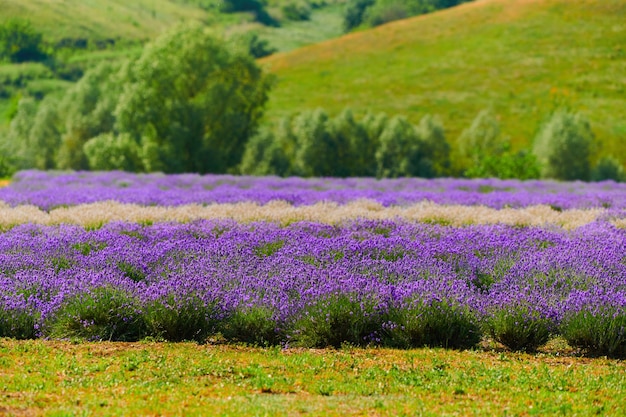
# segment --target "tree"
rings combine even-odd
[[[379,146],[376,152],[375,157],[377,165],[377,175],[379,178],[384,177],[391,177],[391,178],[412,176],[416,175],[420,143],[416,128],[405,117],[399,116],[394,116],[387,124],[381,134],[379,140]]]
[[[363,23],[363,19],[366,11],[369,7],[373,6],[376,2],[375,0],[349,0],[345,8],[343,16],[343,26],[345,31],[347,32],[359,26]]]
[[[264,130],[251,138],[247,144],[242,159],[240,170],[241,174],[254,175],[270,175],[287,176],[290,172],[290,163],[284,150],[280,145],[280,143],[271,132]]]
[[[255,133],[272,83],[248,54],[238,54],[229,50],[225,42],[213,36],[205,29],[198,25],[187,25],[167,33],[145,48],[140,58],[130,64],[122,77],[123,90],[114,113],[116,118],[115,131],[128,134],[138,143],[147,170],[161,170],[168,172],[224,173],[234,169],[240,162],[247,141]]]
[[[56,165],[57,155],[61,140],[60,133],[61,122],[58,111],[59,102],[54,96],[48,96],[39,104],[32,127],[29,133],[29,144],[34,148],[32,166],[41,170],[55,169]]]
[[[444,130],[440,120],[430,115],[426,115],[421,120],[417,128],[417,132],[421,143],[420,158],[418,162],[417,176],[427,178],[440,177],[448,174],[450,169],[450,146],[446,139]]]
[[[600,159],[591,172],[591,180],[596,181],[613,180],[618,182],[622,181],[626,181],[626,177],[623,165],[615,158],[611,156],[605,156]]]
[[[83,149],[89,163],[89,168],[97,170],[113,170],[136,171],[142,171],[144,167],[143,162],[140,157],[140,151],[138,147],[137,142],[132,139],[129,134],[123,133],[117,136],[112,133],[105,133],[89,140],[85,144]]]
[[[368,133],[363,123],[356,120],[351,109],[346,108],[336,117],[331,120],[328,127],[333,141],[342,152],[336,155],[335,163],[341,166],[337,171],[341,176],[374,176],[376,173],[375,154],[377,145],[377,141],[372,139]]]
[[[42,61],[48,58],[48,54],[45,51],[42,34],[35,30],[29,21],[20,19],[10,19],[4,25],[0,25],[0,59],[4,58],[12,62],[20,63],[30,61]]]
[[[113,131],[115,120],[114,112],[121,90],[120,65],[105,62],[87,71],[81,79],[67,91],[60,103],[60,115],[64,124],[61,136],[61,145],[57,155],[57,167],[64,169],[73,169],[82,170],[89,169],[89,164],[83,149],[84,144],[91,138]]]
[[[348,144],[335,142],[329,131],[329,118],[326,112],[322,109],[318,109],[313,111],[303,112],[292,120],[292,130],[296,140],[296,147],[294,157],[294,167],[297,174],[308,177],[311,176],[342,176],[344,167],[339,166],[339,159],[341,159],[341,155],[347,152]]]
[[[458,141],[459,152],[465,163],[469,163],[473,165],[479,165],[481,161],[484,157],[498,155],[503,153],[505,147],[504,142],[500,136],[500,124],[496,117],[488,110],[482,110],[476,117],[469,128],[463,131]]]
[[[34,119],[37,113],[38,104],[32,97],[23,97],[18,101],[16,113],[11,121],[8,132],[5,137],[0,136],[0,154],[4,155],[4,164],[11,168],[7,170],[14,170],[34,167],[34,154],[37,150],[31,142],[31,132]]]
[[[538,134],[534,141],[533,152],[540,164],[542,177],[563,180],[588,180],[590,176],[590,159],[594,137],[588,120],[581,115],[562,110],[554,113]]]

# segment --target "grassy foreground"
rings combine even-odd
[[[562,356],[554,352],[531,355],[506,353],[492,349],[477,351],[453,351],[440,349],[396,350],[381,349],[289,350],[183,343],[80,343],[0,339],[0,414],[22,415],[344,415],[623,415],[626,411],[626,363],[622,361]]]

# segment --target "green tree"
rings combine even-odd
[[[84,170],[89,169],[89,163],[83,149],[84,144],[91,138],[113,131],[115,122],[114,111],[121,91],[120,76],[120,65],[106,63],[102,63],[90,70],[74,85],[68,90],[61,101],[59,112],[63,122],[60,148],[57,155],[57,167],[64,169],[71,169]]]
[[[374,176],[376,172],[375,154],[377,146],[377,137],[374,139],[369,135],[363,123],[356,120],[351,109],[346,108],[336,117],[331,120],[328,127],[335,147],[339,153],[336,155],[335,162],[341,166],[342,170],[337,170],[342,176]]]
[[[48,54],[46,53],[42,34],[36,31],[32,25],[28,20],[18,19],[10,19],[4,25],[0,25],[0,59],[7,59],[11,62],[43,61],[48,58]]]
[[[446,139],[444,129],[440,120],[430,115],[426,115],[421,120],[417,128],[418,136],[420,140],[420,157],[416,174],[417,176],[427,178],[439,177],[448,175],[450,168],[450,146]]]
[[[4,156],[2,164],[6,165],[5,171],[11,171],[19,169],[33,168],[34,164],[36,148],[31,141],[31,132],[34,119],[37,113],[37,103],[32,97],[24,97],[19,100],[15,115],[11,121],[8,132],[4,137],[0,135],[0,154]]]
[[[242,159],[240,170],[241,174],[252,175],[270,175],[287,176],[290,172],[290,162],[279,140],[269,131],[263,130],[251,138],[247,144]]]
[[[123,90],[114,113],[116,120],[115,131],[127,133],[138,143],[146,169],[173,172],[223,173],[234,169],[240,162],[247,141],[256,131],[271,84],[271,78],[265,75],[248,54],[237,54],[229,50],[225,42],[213,36],[205,29],[198,25],[188,25],[169,32],[144,48],[141,57],[130,64],[123,78]]]
[[[495,156],[503,153],[505,146],[504,142],[501,137],[500,123],[490,110],[483,110],[476,117],[469,128],[464,130],[458,140],[458,149],[465,165],[470,164],[474,166],[479,165],[482,159],[488,156]]]
[[[405,117],[399,116],[395,116],[389,120],[382,132],[379,139],[379,146],[376,152],[375,157],[377,165],[377,177],[390,177],[390,178],[413,176],[418,172],[418,160],[420,148],[420,142],[416,128]]]
[[[533,147],[533,152],[540,164],[542,177],[563,180],[590,180],[590,159],[593,145],[594,137],[588,120],[581,115],[562,110],[554,113],[550,119],[542,128],[535,139]]]
[[[57,156],[61,141],[60,131],[61,127],[61,120],[58,112],[59,100],[52,96],[47,96],[39,105],[31,128],[29,134],[29,143],[33,148],[33,154],[32,167],[42,170],[47,170],[56,168]]]
[[[615,158],[611,156],[604,156],[596,164],[591,173],[591,180],[596,181],[613,180],[618,182],[622,181],[626,181],[626,174],[623,165]]]
[[[363,23],[363,19],[367,9],[375,4],[377,0],[349,0],[346,5],[343,16],[343,27],[346,32],[351,30],[359,26]]]
[[[342,154],[348,153],[349,143],[336,143],[329,132],[329,118],[326,112],[320,108],[316,110],[304,112],[294,118],[292,122],[292,130],[296,140],[296,147],[294,157],[294,168],[297,174],[307,177],[314,176],[343,176],[345,168],[338,165],[338,161]]]
[[[140,150],[136,141],[132,139],[130,135],[126,133],[116,135],[112,133],[105,133],[88,140],[85,144],[83,149],[89,163],[89,168],[97,170],[113,170],[136,171],[142,171],[144,167],[140,155]]]

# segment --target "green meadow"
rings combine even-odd
[[[400,416],[507,415],[621,415],[625,413],[626,396],[622,388],[626,382],[626,364],[622,361],[564,356],[551,352],[532,355],[490,349],[482,351],[455,351],[440,349],[393,350],[344,348],[336,350],[307,350],[179,343],[80,343],[0,339],[0,414],[25,416],[122,415],[160,415],[179,416],[208,415],[237,416],[290,415],[367,416],[396,415]]]

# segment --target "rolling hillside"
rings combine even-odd
[[[55,41],[65,38],[80,38],[91,39],[120,38],[126,40],[146,40],[159,34],[168,27],[181,21],[188,20],[206,21],[210,16],[207,12],[193,5],[181,4],[167,0],[135,0],[131,1],[117,0],[98,1],[94,0],[68,0],[60,1],[38,0],[0,0],[0,23],[11,17],[28,18],[46,38]]]
[[[583,112],[591,121],[593,130],[602,144],[599,154],[613,154],[626,164],[626,24],[626,0],[478,0],[452,9],[401,21],[267,58],[260,62],[278,76],[278,83],[271,96],[267,117],[272,120],[295,111],[323,107],[333,115],[348,105],[359,114],[369,110],[406,115],[416,123],[426,112],[441,116],[449,139],[454,140],[482,108],[492,108],[501,118],[503,134],[510,135],[515,147],[529,145],[541,122],[557,107],[566,107]]]

